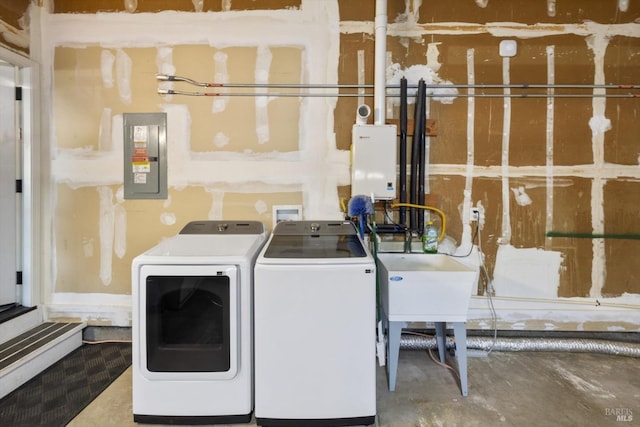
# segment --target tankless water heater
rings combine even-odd
[[[378,200],[391,200],[396,197],[397,129],[396,125],[377,125],[357,124],[352,127],[352,195],[361,195],[372,196]]]

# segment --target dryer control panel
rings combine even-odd
[[[264,225],[258,221],[232,221],[210,220],[204,220],[200,221],[193,221],[189,223],[181,230],[179,234],[233,234],[231,235],[246,234],[250,235],[257,234],[261,234],[265,232]]]

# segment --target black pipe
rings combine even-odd
[[[416,123],[415,118],[417,114],[418,107],[417,98],[414,104],[414,129],[411,144],[411,164],[409,180],[409,203],[414,204],[416,203],[416,180],[417,158],[418,150],[417,152],[416,129]],[[413,230],[415,226],[415,208],[409,208],[408,229]]]
[[[426,127],[425,123],[426,113],[426,85],[422,79],[419,83],[419,94],[421,106],[420,111],[421,115],[419,119],[420,123],[420,132],[418,140],[420,149],[419,162],[418,189],[418,204],[424,206],[425,204],[425,177],[426,155]],[[422,233],[424,229],[424,211],[421,209],[418,213],[418,232]]]
[[[400,203],[407,203],[407,117],[407,80],[403,77],[400,81],[400,139],[399,168],[400,192],[399,199]],[[406,207],[402,206],[399,209],[399,224],[402,226],[406,226]]]
[[[412,141],[412,151],[411,155],[412,161],[411,166],[410,189],[410,204],[417,204],[418,200],[418,179],[419,171],[420,149],[420,144],[419,139],[421,123],[420,117],[424,117],[424,111],[420,111],[423,106],[419,99],[424,98],[425,87],[423,79],[420,79],[416,95],[416,99],[414,111],[414,131]],[[409,226],[412,231],[421,232],[418,228],[418,210],[412,207],[410,210],[410,222]]]

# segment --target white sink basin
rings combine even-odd
[[[477,271],[444,254],[400,253],[378,253],[378,270],[382,304],[389,321],[423,321],[428,322],[439,321],[466,322],[472,290],[477,279]]]
[[[379,242],[379,251],[385,253],[405,253],[405,241],[394,240],[392,241],[385,241]],[[419,254],[423,252],[422,243],[420,239],[416,238],[415,237],[411,243],[411,251],[414,253]]]

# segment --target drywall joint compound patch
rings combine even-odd
[[[358,81],[357,82],[359,86],[358,93],[358,106],[364,104],[365,100],[365,96],[366,90],[363,86],[365,85],[365,59],[364,50],[357,50],[357,77]]]
[[[467,145],[466,168],[465,181],[463,223],[468,228],[467,235],[470,245],[472,239],[470,226],[468,226],[469,222],[470,208],[472,205],[472,191],[475,157],[475,101],[475,88],[471,87],[467,90],[470,96],[467,99]],[[471,86],[475,84],[475,49],[468,49],[466,57],[467,63],[467,84]]]
[[[263,144],[269,141],[270,137],[269,123],[268,104],[270,99],[266,88],[255,88],[256,96],[255,100],[256,112],[256,131],[259,144]],[[272,55],[269,48],[265,46],[259,46],[256,60],[255,71],[255,82],[258,84],[267,84],[269,81],[269,72],[272,59]]]
[[[500,244],[509,244],[511,240],[510,206],[509,181],[509,149],[510,135],[511,113],[511,100],[510,96],[511,92],[510,88],[507,86],[503,90],[505,96],[503,101],[504,105],[503,122],[502,149],[501,163],[502,173],[502,202],[503,206],[502,221],[502,232],[499,240]],[[503,57],[503,65],[502,70],[503,84],[510,85],[510,57]]]
[[[176,69],[173,63],[173,48],[169,47],[157,47],[156,62],[158,74],[169,75],[175,75]],[[166,80],[168,81],[158,81],[158,89],[171,90],[174,88],[174,82]],[[173,98],[172,94],[167,94],[162,96],[166,102],[170,102]]]
[[[535,248],[516,248],[510,245],[500,245],[497,252],[494,273],[493,287],[497,297],[519,297],[556,299],[558,295],[558,289],[560,282],[560,271],[562,260],[562,252],[554,251],[547,251]]]
[[[553,130],[554,126],[554,96],[555,91],[553,87],[549,87],[546,94],[550,95],[547,99],[546,108],[546,168],[546,213],[545,228],[547,232],[553,230],[553,200],[554,170],[553,166],[554,160],[554,134]],[[555,83],[555,46],[546,46],[547,68],[547,84],[551,86]],[[550,250],[551,246],[550,239],[545,239],[545,248]]]
[[[591,196],[591,210],[593,234],[604,234],[604,187],[606,180],[598,175],[604,166],[604,131],[610,125],[605,118],[606,104],[606,98],[594,97],[592,100],[593,116],[589,123],[592,129],[593,168],[597,175],[592,179]],[[606,275],[605,264],[605,254],[604,239],[592,239],[593,260],[592,265],[592,285],[589,296],[596,298],[601,297]],[[599,34],[595,34],[586,38],[587,45],[594,53],[594,85],[602,85],[606,83],[604,72],[604,59],[609,41],[609,37]],[[604,94],[604,89],[594,87],[594,94]]]
[[[455,99],[458,92],[457,88],[447,87],[445,85],[451,85],[452,82],[441,78],[434,70],[427,65],[413,65],[403,69],[400,64],[392,63],[387,71],[389,85],[399,86],[402,77],[406,77],[408,86],[414,86],[414,88],[408,88],[408,98],[407,100],[409,104],[414,103],[416,95],[418,82],[422,78],[428,86],[426,92],[428,97],[433,97],[433,100],[445,104],[451,104]],[[390,97],[396,106],[399,104],[399,96]],[[399,89],[394,91],[398,93]]]
[[[97,188],[99,194],[100,204],[99,230],[100,244],[100,278],[104,286],[110,286],[112,279],[112,259],[114,239],[114,229],[115,221],[114,217],[113,192],[109,187],[101,186]]]
[[[214,55],[214,82],[224,84],[229,82],[228,68],[227,65],[228,55],[223,52],[216,52]],[[218,113],[225,110],[229,101],[229,96],[217,96],[213,97],[212,106],[212,113]]]
[[[473,245],[473,240],[470,222],[470,209],[472,205],[472,192],[474,169],[474,147],[475,141],[474,137],[475,117],[475,99],[472,95],[467,98],[467,133],[466,137],[467,145],[467,151],[465,171],[465,187],[463,193],[463,201],[461,211],[463,228],[460,246],[456,249],[456,254],[464,254],[469,252]],[[472,48],[467,50],[466,59],[467,63],[467,84],[471,85],[475,84],[475,52]],[[469,94],[473,95],[476,91],[472,86],[469,90]]]
[[[132,100],[131,84],[132,60],[122,49],[118,49],[116,56],[116,72],[118,92],[121,100],[124,104],[131,104]]]
[[[104,49],[101,53],[101,72],[103,84],[105,88],[112,88],[114,85],[113,71],[113,67],[115,62],[115,57],[110,50]]]

